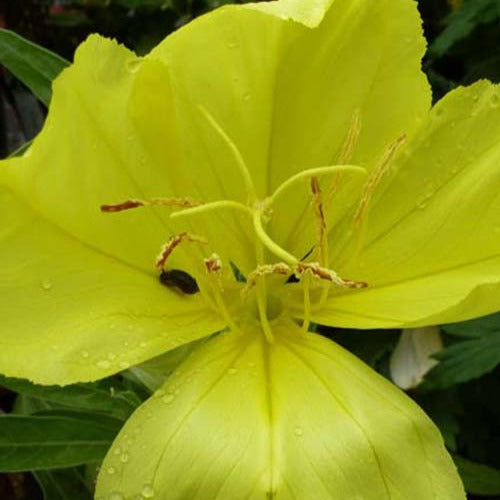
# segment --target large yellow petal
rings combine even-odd
[[[0,331],[0,372],[9,376],[26,378],[41,384],[62,384],[99,379],[162,353],[179,345],[220,330],[224,325],[198,295],[188,298],[162,286],[154,272],[148,273],[137,267],[120,261],[109,254],[79,239],[38,212],[36,204],[30,205],[0,184]],[[23,162],[15,161],[11,168],[23,168]]]
[[[388,143],[405,133],[411,135],[428,110],[430,103],[430,90],[419,65],[425,46],[416,6],[411,0],[385,0],[376,3],[364,0],[320,0],[305,2],[288,1],[225,7],[194,21],[161,43],[152,53],[169,67],[183,141],[190,153],[190,166],[199,182],[216,183],[217,177],[224,180],[232,199],[244,199],[241,176],[227,147],[207,124],[196,107],[201,104],[208,109],[240,150],[254,181],[258,197],[266,196],[288,177],[302,169],[332,164],[339,161],[340,151],[355,115],[360,115],[361,125],[359,136],[353,149],[352,162],[370,167]],[[309,199],[306,182],[305,187],[289,193],[274,210],[271,231],[276,239],[297,254],[305,253],[313,243],[310,217],[303,218]],[[336,217],[353,201],[336,199],[333,212]]]
[[[325,308],[314,315],[314,321],[342,326],[363,328],[422,325],[458,321],[500,310],[500,106],[500,87],[483,81],[466,88],[460,88],[452,92],[436,105],[428,120],[382,181],[374,196],[372,209],[365,222],[365,235],[361,230],[362,250],[356,253],[357,235],[355,231],[350,245],[344,248],[334,257],[343,275],[368,282],[369,287],[358,292],[333,295]]]
[[[244,335],[224,334],[208,342],[173,374],[167,383],[131,417],[108,453],[98,479],[96,498],[132,499],[138,496],[173,500],[258,499],[344,500],[357,498],[365,500],[461,500],[466,497],[451,459],[446,452],[439,432],[417,405],[391,384],[334,343],[314,334],[302,336],[298,327],[288,320],[275,325],[276,344],[268,345],[257,326],[250,327]]]

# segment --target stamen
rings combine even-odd
[[[318,255],[321,265],[328,267],[328,254],[326,234],[326,225],[322,201],[322,191],[317,177],[312,177],[310,182],[313,199],[313,208],[316,216],[317,236],[317,243]]]
[[[168,258],[177,246],[184,241],[196,242],[201,243],[209,243],[205,238],[185,232],[176,235],[172,236],[163,246],[158,257],[156,261],[156,267],[161,270],[164,266]]]
[[[260,320],[265,337],[270,344],[274,344],[274,336],[267,315],[267,294],[266,283],[263,279],[258,281],[257,296],[257,303]],[[258,265],[264,265],[264,248],[261,240],[257,239],[256,242],[256,256]]]
[[[299,262],[297,265],[297,272],[300,278],[306,271],[308,271],[317,278],[331,282],[340,287],[358,289],[365,288],[369,285],[364,282],[356,281],[339,277],[333,270],[323,267],[318,263],[307,263]]]
[[[218,273],[221,271],[222,267],[222,262],[220,258],[216,253],[212,253],[212,254],[209,258],[205,259],[204,260],[205,267],[208,273]]]
[[[222,294],[223,290],[220,272],[222,269],[222,262],[218,254],[213,253],[210,257],[204,260],[205,267],[208,275],[209,275],[209,283],[215,302],[220,314],[222,315],[231,329],[236,332],[240,331],[224,301]]]
[[[249,207],[241,203],[235,201],[229,200],[219,200],[221,201],[207,202],[209,203],[200,204],[192,208],[187,208],[178,212],[174,212],[170,214],[170,218],[176,218],[185,216],[189,216],[220,209],[232,209],[244,212],[248,215],[253,216],[253,211]]]
[[[346,164],[351,161],[353,152],[358,142],[361,129],[361,114],[359,109],[356,109],[352,115],[351,122],[346,137],[338,155],[337,162],[339,164]],[[325,197],[326,206],[328,206],[336,192],[340,189],[341,183],[341,173],[333,173],[332,180]]]
[[[146,206],[166,206],[184,208],[196,207],[203,204],[187,197],[183,198],[160,198],[142,199],[132,199],[116,204],[109,204],[101,205],[100,210],[106,213],[113,213]]]
[[[250,289],[254,287],[257,282],[258,278],[268,275],[272,274],[283,275],[288,275],[292,273],[292,270],[290,266],[283,262],[272,264],[266,264],[257,266],[257,268],[249,274],[247,278],[247,282],[246,286],[242,289],[242,293],[247,293]]]
[[[308,169],[302,171],[294,175],[289,178],[276,188],[273,194],[265,200],[266,208],[275,203],[278,198],[289,188],[304,179],[321,176],[332,173],[339,172],[348,172],[362,174],[366,174],[366,169],[353,165],[336,165],[332,166],[326,166]]]
[[[236,164],[243,178],[248,198],[250,203],[254,203],[257,198],[255,186],[254,184],[249,170],[239,149],[234,142],[210,113],[204,106],[200,105],[198,107],[203,116],[205,117],[208,122],[230,149],[236,161]]]
[[[398,139],[388,146],[366,181],[361,197],[360,202],[354,216],[354,220],[353,224],[355,229],[359,229],[366,216],[373,193],[375,189],[388,169],[392,160],[397,152],[406,140],[406,135],[402,135]]]
[[[304,305],[304,314],[302,328],[303,333],[307,333],[310,325],[311,311],[310,288],[311,270],[306,270],[303,274],[303,279]]]

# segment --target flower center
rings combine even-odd
[[[164,244],[156,261],[161,283],[174,287],[185,293],[195,293],[199,290],[227,321],[229,327],[237,330],[239,321],[247,314],[257,317],[269,342],[273,342],[272,321],[284,312],[283,287],[292,282],[300,283],[303,295],[303,330],[308,331],[312,307],[324,305],[331,285],[347,288],[365,288],[367,283],[341,278],[331,267],[329,260],[327,229],[324,210],[324,197],[319,180],[326,176],[334,177],[326,194],[327,202],[339,185],[339,177],[344,174],[365,175],[365,169],[355,165],[341,164],[306,169],[290,177],[277,187],[272,194],[264,199],[258,199],[251,174],[237,146],[207,110],[200,106],[200,111],[231,151],[245,187],[247,199],[245,203],[228,199],[209,202],[198,201],[188,197],[140,199],[130,199],[118,204],[101,206],[102,212],[116,212],[146,206],[161,206],[175,209],[169,216],[173,219],[189,218],[197,214],[223,210],[235,211],[239,217],[245,217],[251,224],[254,235],[256,267],[245,278],[232,262],[222,262],[216,252],[204,259],[205,276],[196,276],[197,282],[183,271],[166,269],[169,257],[177,247],[192,244],[211,244],[203,236],[184,232],[174,235]],[[279,199],[287,193],[291,187],[307,181],[310,187],[311,205],[314,215],[316,238],[311,243],[311,250],[305,257],[299,258],[278,244],[267,231],[267,226]],[[374,188],[386,170],[389,162],[403,140],[399,138],[387,151],[366,181],[359,205],[354,215],[354,224],[359,226],[365,217],[369,200]],[[346,139],[346,143],[338,158],[340,162],[347,163],[357,136],[351,127]],[[317,303],[311,305],[311,288],[320,283],[320,293],[315,292],[314,299]],[[183,282],[177,281],[182,276]]]

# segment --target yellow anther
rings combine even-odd
[[[287,264],[283,262],[272,264],[266,264],[257,266],[257,268],[248,275],[247,280],[246,286],[242,289],[242,293],[246,293],[255,286],[259,278],[264,276],[273,274],[282,275],[288,275],[293,273],[292,268]]]
[[[367,214],[372,196],[375,189],[389,168],[391,161],[397,152],[406,141],[406,135],[403,135],[387,147],[382,156],[375,166],[368,178],[363,189],[360,201],[354,216],[354,228],[359,229]]]
[[[126,200],[117,204],[105,204],[100,207],[101,211],[107,213],[113,213],[145,206],[164,206],[178,208],[187,208],[196,207],[203,204],[188,197],[170,198],[156,197],[158,198],[142,199],[132,199]]]
[[[317,238],[317,242],[316,246],[320,263],[324,266],[328,267],[328,253],[326,233],[326,224],[322,201],[322,191],[317,177],[312,177],[310,182],[313,201],[313,207],[316,218]]]
[[[196,242],[205,244],[209,242],[204,238],[200,236],[194,235],[187,232],[184,232],[177,235],[172,236],[162,247],[156,261],[156,267],[159,269],[163,269],[166,262],[168,258],[177,246],[184,241]]]
[[[361,129],[361,113],[359,109],[356,109],[353,113],[348,131],[337,158],[337,164],[346,164],[350,162],[355,148],[358,142]],[[336,192],[340,189],[342,174],[340,173],[333,173],[332,180],[330,186],[326,191],[325,202],[326,206],[328,206]]]
[[[212,253],[212,254],[209,258],[205,259],[204,260],[205,267],[208,273],[219,273],[222,269],[222,262],[220,258],[217,253]]]
[[[306,263],[300,262],[297,266],[297,273],[300,278],[305,272],[309,272],[313,276],[322,280],[331,282],[340,287],[347,288],[352,288],[359,289],[368,287],[367,283],[343,278],[340,278],[333,270],[323,267],[318,262]]]

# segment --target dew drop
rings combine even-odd
[[[111,365],[110,361],[106,360],[101,360],[96,363],[97,367],[104,369],[106,369],[110,367]]]
[[[113,466],[107,468],[107,473],[111,475],[115,474],[116,470]]]
[[[41,281],[40,285],[43,290],[48,291],[52,288],[53,285],[51,281],[47,279],[45,279]]]
[[[297,427],[294,428],[294,434],[299,437],[301,437],[303,434],[303,430],[302,428],[297,426]]]
[[[122,494],[118,492],[114,492],[109,496],[109,500],[124,500],[124,498]]]
[[[125,361],[120,361],[119,364],[120,369],[124,370],[125,369],[129,368],[130,367],[130,363]]]
[[[233,367],[234,368],[229,368],[228,371],[229,374],[232,375],[236,374],[237,373],[237,369]]]
[[[497,93],[493,93],[490,99],[490,104],[492,108],[497,108],[500,103],[500,98],[498,94]]]
[[[125,453],[123,453],[120,457],[120,462],[123,463],[127,463],[129,460],[129,455]]]
[[[82,352],[80,353],[82,357],[83,358],[87,359],[89,356],[89,352],[85,350],[82,350],[84,351],[80,351]]]
[[[116,359],[116,355],[113,353],[108,353],[108,359],[112,361],[112,360]]]
[[[162,401],[166,404],[171,404],[174,399],[174,395],[170,394],[168,394],[162,397]]]
[[[122,453],[122,449],[120,447],[116,447],[118,448],[115,448],[113,452],[115,456],[116,455],[120,455]]]
[[[154,496],[154,490],[152,486],[153,485],[147,484],[143,487],[141,494],[146,498],[153,498]]]
[[[248,93],[243,95],[243,101],[247,102],[251,100],[251,94]]]
[[[234,40],[228,40],[227,43],[227,47],[231,49],[234,49],[238,47],[238,42]]]
[[[143,62],[139,59],[137,59],[133,58],[135,59],[130,59],[126,64],[128,71],[132,72],[130,73],[135,73],[139,70],[142,63]]]
[[[140,341],[139,347],[142,348],[146,347],[147,345],[147,343],[143,341],[141,343]]]

